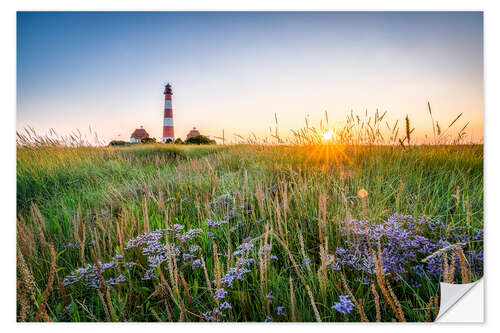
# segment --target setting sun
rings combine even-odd
[[[332,141],[333,135],[332,131],[330,130],[328,131],[323,133],[322,136],[324,141]]]

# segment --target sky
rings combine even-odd
[[[468,131],[474,141],[483,139],[483,14],[477,12],[207,12],[17,12],[17,131],[31,125],[40,135],[52,129],[62,136],[77,130],[89,134],[89,127],[104,141],[115,139],[127,141],[134,129],[143,126],[152,137],[161,138],[163,124],[164,84],[172,83],[175,136],[184,139],[193,126],[208,136],[221,136],[223,129],[227,140],[236,139],[233,134],[267,136],[271,126],[274,130],[276,113],[280,135],[285,136],[305,125],[305,119],[317,126],[327,110],[331,126],[340,125],[351,110],[357,113],[387,111],[387,120],[392,121],[409,116],[418,136],[431,133],[432,127],[426,103],[431,102],[434,118],[444,127],[462,112],[461,125],[470,120]]]

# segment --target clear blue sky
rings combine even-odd
[[[306,116],[315,124],[328,109],[331,122],[341,121],[350,110],[361,111],[388,110],[393,120],[409,114],[417,127],[430,128],[425,104],[430,100],[439,121],[446,124],[462,111],[476,137],[482,138],[483,114],[483,14],[478,12],[404,13],[353,13],[345,12],[299,13],[230,13],[104,12],[19,12],[17,19],[17,129],[30,125],[42,134],[53,128],[62,135],[77,129],[88,131],[89,124],[104,140],[120,138],[127,140],[134,129],[142,124],[154,137],[161,137],[163,110],[163,84],[171,82],[174,90],[173,103],[176,136],[184,138],[191,127],[196,126],[204,135],[220,135],[224,128],[227,136],[233,133],[267,135],[277,113],[282,133],[302,127]]]

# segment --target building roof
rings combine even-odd
[[[193,128],[187,135],[187,139],[191,138],[192,137],[201,135],[199,131],[195,128],[197,127],[193,127]]]
[[[172,87],[169,82],[165,87],[164,94],[173,94],[172,91]]]
[[[149,134],[147,133],[145,129],[142,128],[142,125],[141,128],[137,129],[131,134],[131,138],[134,138],[140,140],[140,139],[149,138]]]

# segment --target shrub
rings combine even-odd
[[[156,138],[148,138],[150,137],[141,139],[141,143],[146,144],[156,143]]]
[[[129,145],[129,143],[124,141],[118,140],[112,140],[109,144],[109,146],[122,146]]]
[[[211,140],[207,137],[202,135],[198,135],[187,139],[185,142],[185,144],[199,144],[197,145],[206,144],[216,144],[215,140]]]

